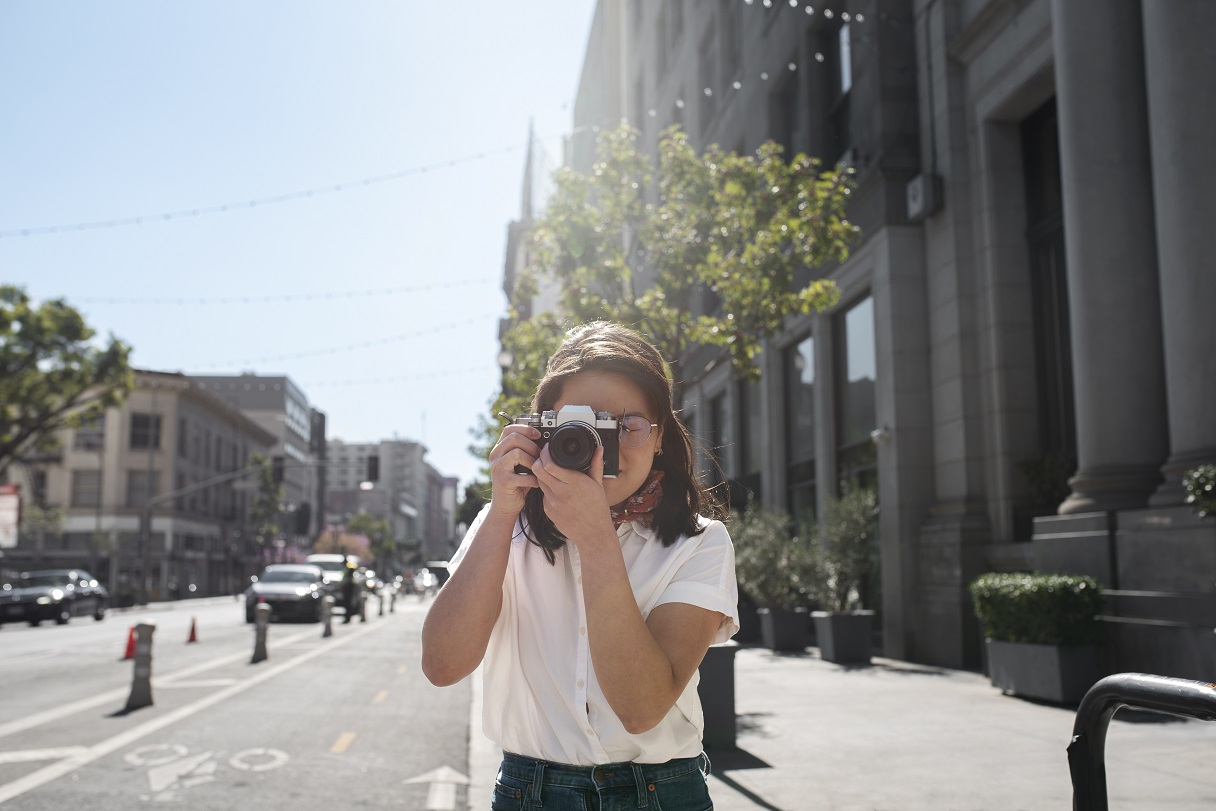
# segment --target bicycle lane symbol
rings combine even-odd
[[[208,751],[190,756],[187,748],[178,744],[151,744],[136,748],[125,755],[123,760],[135,766],[147,766],[150,794],[141,794],[141,800],[153,802],[176,802],[181,800],[180,791],[213,782],[223,757],[223,752]],[[290,759],[282,750],[263,748],[250,748],[234,754],[226,760],[230,767],[239,771],[261,772],[281,767]]]

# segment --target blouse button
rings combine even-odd
[[[579,633],[581,637],[586,635],[586,627],[582,625],[579,629]]]
[[[585,681],[581,679],[580,678],[577,682],[577,687],[582,689],[585,685]]]

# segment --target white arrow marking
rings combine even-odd
[[[463,774],[447,766],[443,766],[424,774],[404,780],[404,784],[430,783],[426,805],[426,811],[452,811],[455,807],[456,785],[469,785],[469,778]]]
[[[175,761],[149,769],[148,778],[151,791],[155,793],[160,793],[173,786],[177,781],[193,772],[212,758],[213,753],[209,751],[201,754]]]

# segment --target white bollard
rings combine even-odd
[[[323,638],[332,636],[332,616],[334,601],[332,596],[327,595],[322,598],[322,617],[323,629],[322,636]]]
[[[255,645],[251,663],[256,664],[268,658],[266,641],[271,609],[267,603],[258,603],[255,609]]]
[[[131,691],[124,712],[129,712],[153,704],[150,681],[152,652],[152,639],[156,626],[150,623],[140,623],[135,627],[136,641],[134,664],[134,674]]]

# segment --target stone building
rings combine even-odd
[[[595,131],[629,120],[653,153],[662,128],[681,123],[695,144],[749,152],[768,139],[856,170],[851,218],[863,231],[847,263],[822,270],[838,283],[843,298],[830,312],[795,319],[765,347],[759,383],[741,384],[724,368],[688,375],[687,414],[702,442],[719,449],[725,474],[771,505],[810,515],[849,477],[876,483],[881,503],[881,635],[885,655],[958,667],[979,666],[981,643],[966,587],[982,571],[1040,569],[1094,574],[1105,587],[1112,667],[1207,679],[1216,668],[1216,526],[1183,507],[1182,474],[1195,463],[1216,461],[1216,374],[1210,354],[1216,343],[1216,279],[1203,252],[1206,224],[1216,212],[1216,110],[1201,100],[1216,98],[1216,3],[1200,0],[833,0],[822,2],[601,0],[597,5],[574,110],[571,163],[585,170],[593,157]]]
[[[136,371],[134,391],[120,408],[110,408],[99,420],[59,431],[60,450],[54,458],[13,469],[31,499],[64,510],[63,531],[32,537],[27,533],[0,560],[6,573],[33,568],[86,567],[113,592],[117,605],[135,599],[145,589],[149,600],[224,594],[240,591],[261,567],[250,532],[249,507],[254,495],[231,480],[204,487],[157,506],[152,514],[150,542],[145,548],[140,539],[140,514],[149,497],[182,490],[243,468],[253,453],[268,454],[277,438],[229,402],[202,390],[180,373]]]

